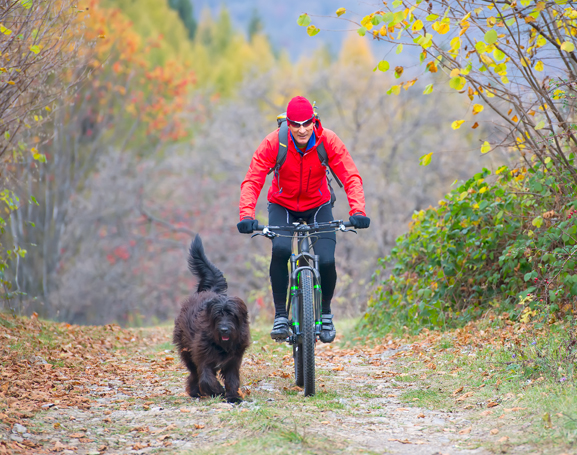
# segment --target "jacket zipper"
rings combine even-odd
[[[307,178],[306,192],[308,195],[310,184],[310,179],[312,171],[312,165],[309,169],[308,180]]]

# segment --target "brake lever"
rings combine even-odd
[[[344,229],[343,232],[352,232],[356,234],[358,234],[356,230],[354,229]]]
[[[255,237],[256,236],[264,236],[264,234],[260,233],[255,233],[251,235],[251,239]]]

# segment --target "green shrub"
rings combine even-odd
[[[451,191],[438,205],[414,214],[408,232],[397,239],[390,255],[380,260],[374,277],[375,291],[371,298],[363,324],[374,330],[389,331],[405,326],[413,331],[423,327],[433,328],[460,325],[491,308],[510,311],[512,316],[526,321],[540,317],[553,317],[572,311],[573,296],[577,295],[577,275],[573,274],[577,258],[576,236],[577,225],[572,214],[576,189],[573,178],[554,168],[550,159],[540,162],[534,158],[526,166],[511,170],[505,166],[498,169],[493,177],[487,168]]]

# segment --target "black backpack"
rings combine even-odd
[[[288,138],[288,126],[286,120],[286,112],[277,117],[279,143],[279,147],[277,155],[276,164],[274,168],[270,168],[268,174],[274,171],[277,176],[279,171],[286,159],[288,151],[288,146],[282,142]],[[336,196],[331,185],[331,180],[328,175],[329,170],[335,180],[342,189],[343,185],[332,169],[328,164],[328,156],[322,140],[317,147],[317,153],[321,164],[327,168],[327,181],[331,195],[331,203],[334,207],[334,203],[336,200]],[[318,116],[315,110],[315,118],[318,119]]]

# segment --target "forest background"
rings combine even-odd
[[[340,236],[337,252],[339,281],[334,308],[338,314],[357,315],[365,310],[378,259],[387,256],[416,213],[438,203],[456,181],[466,180],[482,168],[495,169],[518,159],[504,148],[483,156],[479,151],[481,139],[491,133],[492,113],[480,113],[475,129],[454,131],[455,110],[466,110],[469,102],[452,89],[438,90],[423,98],[420,92],[403,90],[394,97],[388,91],[398,75],[372,70],[380,59],[375,57],[375,47],[355,30],[344,33],[338,48],[308,38],[307,51],[295,56],[279,46],[273,47],[263,28],[267,21],[255,7],[245,29],[235,27],[228,9],[195,11],[193,3],[175,0],[89,0],[53,3],[60,16],[52,29],[67,42],[59,51],[60,67],[38,69],[44,76],[33,96],[19,98],[27,119],[6,125],[2,132],[5,218],[2,239],[6,259],[2,271],[5,305],[15,311],[75,323],[139,325],[172,319],[181,300],[194,286],[186,266],[187,247],[194,233],[201,233],[210,258],[226,273],[232,292],[246,297],[252,317],[271,317],[272,306],[268,281],[269,242],[237,234],[239,188],[252,155],[262,138],[276,127],[275,119],[293,95],[302,94],[317,102],[323,125],[337,132],[351,152],[363,178],[371,229],[354,236]],[[5,50],[16,42],[8,24],[17,14],[49,8],[47,2],[21,2],[3,13]],[[20,88],[19,72],[4,72],[5,92]],[[337,189],[336,218],[348,218],[345,193]],[[256,217],[266,222],[266,197],[261,195]],[[440,76],[431,71],[416,84],[423,88]],[[300,34],[297,11],[284,18]],[[434,151],[435,159],[425,168],[420,158]],[[394,47],[382,43],[379,52],[388,54]],[[37,29],[29,30],[29,40],[39,39]],[[31,54],[43,56],[50,40],[48,35],[40,53]]]

